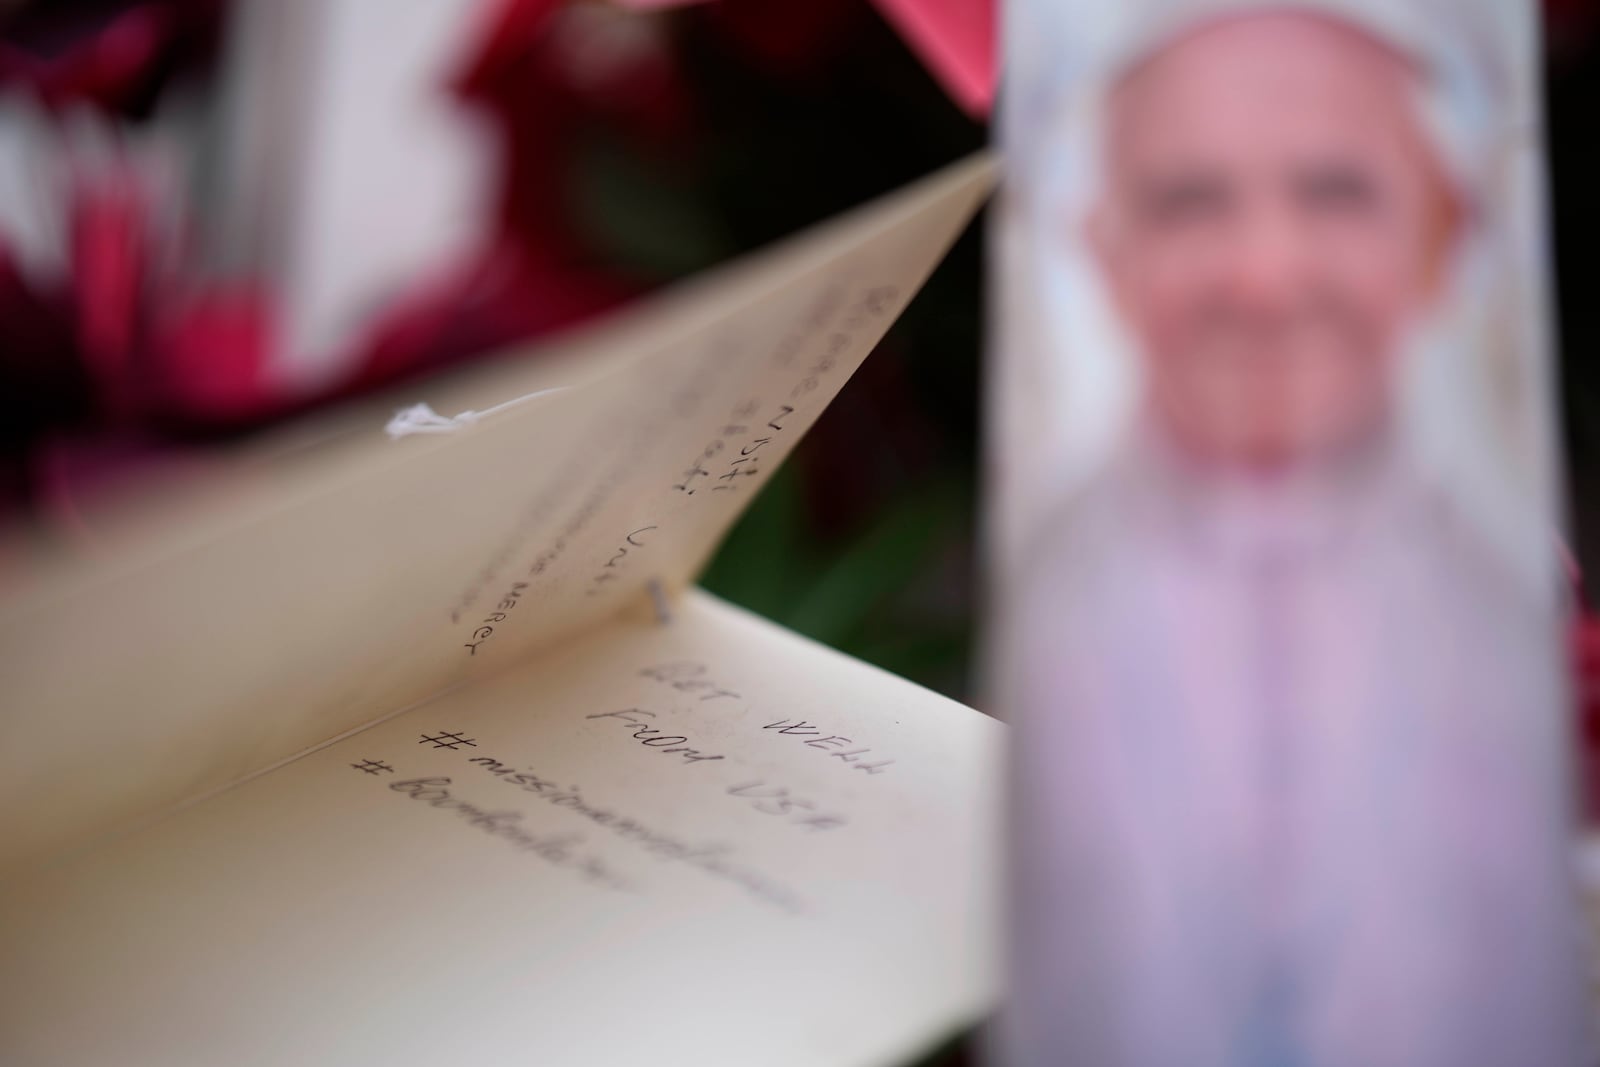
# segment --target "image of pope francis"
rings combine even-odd
[[[1070,240],[1081,242],[1126,333],[1141,385],[1125,430],[1106,462],[1026,542],[1026,577],[1007,599],[998,671],[1014,727],[1012,969],[1004,1044],[1011,1063],[1215,1067],[1512,1067],[1585,1063],[1576,917],[1567,864],[1569,829],[1557,621],[1549,598],[1525,580],[1410,448],[1398,383],[1449,291],[1445,281],[1479,210],[1422,113],[1430,60],[1377,23],[1327,7],[1231,7],[1168,20],[1120,62],[1102,100],[1100,189]]]

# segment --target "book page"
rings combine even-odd
[[[693,591],[666,626],[645,618],[618,623],[340,741],[14,886],[0,898],[0,1059],[16,1064],[515,1062],[566,1064],[871,1064],[912,1057],[992,1006],[990,914],[999,723]]]
[[[0,666],[11,738],[0,750],[4,796],[29,800],[0,806],[0,877],[104,831],[217,788],[317,743],[521,658],[531,647],[610,617],[655,581],[670,592],[687,584],[748,500],[898,315],[988,190],[990,164],[976,158],[561,346],[483,369],[447,387],[420,386],[340,418],[301,425],[197,481],[121,509],[94,564],[30,569],[0,606]],[[540,393],[451,434],[387,440],[382,429],[397,404],[426,400],[443,414],[485,410],[533,392]]]

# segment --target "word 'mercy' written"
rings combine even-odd
[[[450,622],[459,623],[463,614],[477,599],[483,588],[498,575],[510,561],[525,540],[556,504],[566,496],[577,476],[574,471],[568,470],[549,484],[527,504],[509,532],[503,537],[498,548],[474,577],[450,612]]]
[[[504,622],[508,617],[508,613],[517,606],[529,584],[529,582],[516,581],[495,606],[495,610],[489,613],[473,632],[472,636],[475,640],[466,644],[470,655],[475,655],[477,646],[493,634],[493,624]]]
[[[592,519],[608,498],[616,480],[614,476],[594,489],[583,501],[552,543],[535,558],[525,574],[528,579],[537,579],[564,554],[570,543]],[[495,633],[496,625],[506,622],[510,611],[515,608],[530,584],[527,580],[513,581],[493,610],[476,624],[471,634],[472,640],[463,644],[475,657],[477,648]]]
[[[760,727],[765,731],[775,731],[778,735],[795,737],[807,746],[826,751],[827,755],[851,765],[856,770],[861,770],[873,775],[884,773],[884,768],[894,763],[893,758],[866,762],[863,758],[873,750],[867,747],[849,749],[849,745],[854,744],[850,738],[832,734],[824,734],[820,728],[804,720],[783,719]]]
[[[581,499],[551,541],[535,556],[527,568],[522,581],[512,581],[511,588],[496,606],[496,610],[474,625],[471,641],[463,643],[471,655],[476,655],[477,648],[495,632],[495,625],[506,622],[504,602],[517,599],[508,594],[528,588],[528,580],[538,580],[554,567],[607,505],[626,476],[653,444],[668,416],[664,413],[656,413],[633,425],[612,451],[612,459],[604,466],[602,474]],[[492,562],[495,571],[513,554],[503,549]],[[463,607],[452,613],[452,622],[463,614]],[[545,514],[542,505],[538,515]]]

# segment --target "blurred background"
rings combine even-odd
[[[92,494],[308,411],[549,336],[884,193],[986,144],[994,81],[992,0],[325,0],[0,0],[0,516],[93,550]],[[851,654],[971,704],[976,698],[970,653],[976,609],[983,227],[981,217],[731,534],[703,579],[709,590]],[[1591,293],[1597,242],[1596,11],[1590,0],[1545,0],[1546,54],[1562,417],[1572,493],[1573,548],[1584,573],[1600,572],[1600,302]],[[1575,629],[1590,760],[1600,765],[1600,626]],[[938,1063],[966,1062],[964,1041],[938,1053]],[[1600,812],[1600,774],[1590,774],[1591,809]]]
[[[987,0],[585,0],[234,0],[0,0],[0,492],[0,511],[49,536],[94,542],[84,503],[96,490],[312,409],[555,333],[881,194],[985,144],[994,83],[994,5]],[[705,575],[708,589],[841,649],[970,703],[983,245],[980,219],[745,517]],[[1548,0],[1546,60],[1564,430],[1570,465],[1575,554],[1590,574],[1600,567],[1600,379],[1590,361],[1600,312],[1590,294],[1596,236],[1595,5],[1585,0]],[[1586,677],[1600,677],[1600,635],[1579,632]]]
[[[47,535],[94,543],[87,502],[98,491],[308,410],[558,332],[891,190],[983,145],[993,79],[990,4],[855,0],[566,3],[549,0],[299,0],[21,3],[0,1],[0,337],[0,510]],[[825,642],[959,698],[966,697],[973,579],[981,234],[969,231],[901,321],[745,517],[704,578],[710,590]]]

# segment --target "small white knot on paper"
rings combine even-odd
[[[478,416],[477,412],[468,411],[454,417],[445,417],[438,414],[427,403],[420,403],[398,410],[385,426],[385,432],[392,440],[415,434],[435,434],[452,432],[460,427],[476,423]]]
[[[474,425],[483,418],[544,395],[562,391],[567,387],[555,387],[533,392],[493,406],[483,411],[468,410],[449,417],[440,415],[426,403],[418,403],[396,411],[385,426],[385,432],[392,441],[414,434],[445,434]]]

